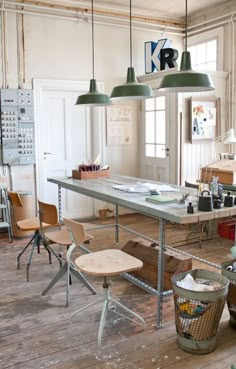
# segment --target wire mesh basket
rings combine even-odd
[[[225,303],[226,296],[228,291],[229,280],[224,276],[218,273],[201,269],[197,269],[177,275],[176,275],[171,278],[173,287],[175,311],[175,317],[178,345],[184,350],[192,353],[201,354],[206,354],[212,352],[216,346],[216,334]],[[203,283],[206,285],[213,286],[214,291],[194,291],[183,288],[177,285],[177,282],[181,281],[189,272],[197,283]]]
[[[229,261],[222,263],[222,275],[223,275],[229,279],[230,281],[227,297],[227,304],[230,316],[230,325],[236,329],[236,272],[235,272],[225,269],[229,266],[233,264],[236,260],[231,260],[233,261]]]

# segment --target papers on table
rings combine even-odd
[[[120,185],[113,185],[113,188],[119,190],[131,193],[149,193],[149,192],[154,190],[161,193],[162,192],[175,192],[180,190],[166,184],[160,185],[148,183],[144,183],[138,182],[136,184]]]
[[[144,199],[147,201],[155,204],[161,203],[165,204],[169,203],[173,203],[178,201],[177,197],[172,196],[164,194],[165,195],[159,195],[149,196]]]

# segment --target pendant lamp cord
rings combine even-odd
[[[187,51],[187,30],[188,26],[187,15],[187,0],[185,0],[185,51]]]
[[[92,1],[92,71],[93,79],[95,78],[94,67],[94,13],[93,0]]]
[[[130,1],[130,67],[132,67],[132,22],[131,7],[131,0]]]

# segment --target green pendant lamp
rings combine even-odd
[[[191,66],[191,57],[190,52],[187,51],[187,0],[185,0],[186,7],[185,20],[185,51],[182,53],[180,70],[178,72],[167,75],[162,79],[158,90],[165,92],[191,92],[210,91],[215,89],[212,82],[210,78],[207,74],[198,72],[193,70]]]
[[[112,102],[108,95],[99,92],[97,88],[97,84],[95,79],[94,76],[94,15],[93,4],[93,0],[92,1],[92,67],[93,77],[90,81],[90,85],[89,92],[85,94],[78,96],[77,100],[75,105],[97,106],[103,106],[110,105]]]
[[[147,85],[140,83],[136,80],[135,71],[133,67],[132,66],[132,29],[131,25],[132,21],[131,12],[131,0],[130,1],[130,66],[127,71],[127,76],[126,83],[123,84],[118,86],[114,87],[111,94],[111,99],[124,100],[137,100],[150,98],[154,97],[154,95],[152,89]]]

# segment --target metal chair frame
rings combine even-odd
[[[107,278],[108,277],[104,276],[103,287],[103,293],[104,297],[85,306],[79,309],[72,314],[71,319],[72,319],[77,315],[88,308],[98,303],[103,302],[103,304],[100,321],[99,325],[98,336],[98,347],[101,348],[101,343],[107,314],[109,310],[111,310],[115,313],[127,319],[136,323],[137,324],[142,325],[145,329],[146,327],[146,323],[144,319],[139,315],[121,303],[117,300],[111,297],[109,290],[109,288],[111,284],[111,282],[107,282]],[[129,316],[125,315],[121,313],[116,310],[116,306],[117,306],[133,316],[138,319],[138,321],[129,317]],[[111,303],[115,304],[111,307],[110,308],[110,303]]]
[[[16,221],[15,219],[13,207],[22,207],[23,205],[20,198],[19,194],[16,192],[8,191],[8,198],[11,205],[12,215],[14,222],[19,229],[25,231],[33,231],[34,233],[26,245],[17,256],[17,269],[20,270],[20,260],[21,256],[25,253],[27,249],[31,246],[30,254],[28,259],[26,268],[27,282],[29,281],[29,272],[32,261],[34,251],[37,249],[39,255],[40,253],[40,245],[43,245],[45,249],[48,253],[49,259],[49,264],[53,263],[52,262],[51,254],[54,255],[61,265],[61,261],[59,257],[55,251],[44,241],[43,235],[41,231],[44,227],[61,226],[56,219],[55,223],[54,221],[57,217],[57,209],[55,205],[47,204],[52,206],[54,210],[54,214],[52,223],[50,223],[50,215],[47,219],[48,223],[41,224],[40,218],[34,217],[36,218],[30,218],[19,221]]]
[[[69,304],[69,290],[71,282],[71,273],[90,290],[92,294],[96,294],[96,292],[92,285],[88,281],[84,276],[78,269],[71,259],[71,255],[75,248],[80,246],[88,240],[88,236],[84,230],[83,225],[79,223],[69,219],[63,218],[64,222],[67,227],[67,229],[71,242],[71,243],[67,248],[66,259],[59,271],[52,280],[46,288],[42,293],[42,295],[46,295],[51,288],[62,278],[64,274],[67,274],[66,302],[66,306],[70,305]],[[48,242],[53,242],[53,234],[52,239],[48,239]],[[72,226],[74,229],[74,234],[71,230]],[[77,237],[73,236],[76,231]],[[50,237],[50,234],[47,234],[47,237]]]

